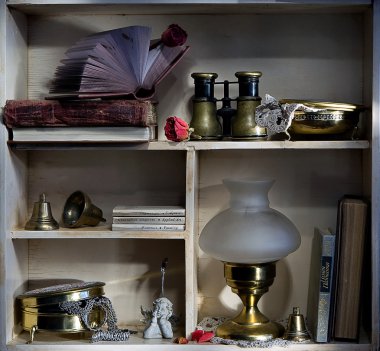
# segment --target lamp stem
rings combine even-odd
[[[284,327],[278,323],[270,321],[267,317],[260,312],[257,305],[262,295],[268,291],[274,280],[276,273],[275,266],[275,262],[251,265],[247,264],[237,264],[226,262],[224,264],[224,272],[227,283],[232,289],[241,299],[243,303],[243,307],[241,311],[235,318],[227,321],[217,328],[216,332],[217,336],[227,339],[248,340],[258,340],[267,341],[281,336],[284,332]]]
[[[262,295],[257,295],[251,291],[244,292],[240,291],[236,291],[232,290],[239,296],[243,303],[243,308],[239,315],[233,319],[236,323],[243,324],[250,323],[248,324],[261,323],[265,323],[270,322],[268,318],[260,312],[257,305]]]

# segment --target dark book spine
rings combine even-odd
[[[149,125],[153,125],[157,123],[156,107],[154,102],[149,101],[123,100],[100,100],[92,101],[88,100],[84,101],[73,100],[69,101],[64,100],[60,101],[52,100],[8,100],[4,108],[4,123],[8,128],[27,127],[79,126],[138,126],[145,127]]]

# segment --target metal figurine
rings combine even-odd
[[[154,307],[150,324],[144,331],[143,336],[148,339],[151,338],[173,338],[173,333],[171,324],[169,320],[173,313],[172,303],[168,299],[164,297],[160,297],[153,302],[153,307]]]
[[[168,261],[168,258],[165,258],[162,263],[161,266],[161,297],[164,297],[164,287],[165,273]]]
[[[143,337],[147,339],[154,338],[172,338],[173,336],[172,323],[171,325],[170,319],[173,314],[173,305],[171,301],[164,296],[164,283],[166,268],[167,268],[168,258],[165,258],[161,265],[161,292],[160,297],[153,302],[153,309],[151,319],[148,326],[143,333]]]

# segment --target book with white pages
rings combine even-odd
[[[114,216],[113,219],[113,223],[116,224],[185,224],[185,217],[183,216]]]
[[[105,127],[91,126],[86,127],[29,127],[13,128],[9,130],[9,140],[20,142],[86,142],[90,141],[97,142],[148,142],[156,139],[156,127],[154,126],[141,127],[125,126],[109,126]]]
[[[113,212],[113,216],[136,216],[134,217],[143,216],[185,216],[185,208],[181,206],[168,206],[164,205],[160,206],[143,206],[123,205],[119,205],[114,207]]]
[[[122,230],[129,231],[181,231],[185,230],[185,225],[169,224],[114,224],[113,222],[112,226],[112,230],[115,231],[124,231]]]

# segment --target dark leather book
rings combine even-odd
[[[139,126],[144,127],[157,124],[156,103],[149,100],[140,101],[119,99],[113,100],[8,100],[5,105],[3,117],[4,123],[8,128],[31,127],[49,127],[74,126],[78,127],[89,126]]]
[[[336,254],[335,281],[333,303],[334,306],[332,316],[332,338],[339,340],[357,340],[359,336],[360,326],[361,301],[362,289],[363,265],[367,230],[368,224],[369,206],[366,200],[359,197],[346,195],[339,201],[337,231]]]

